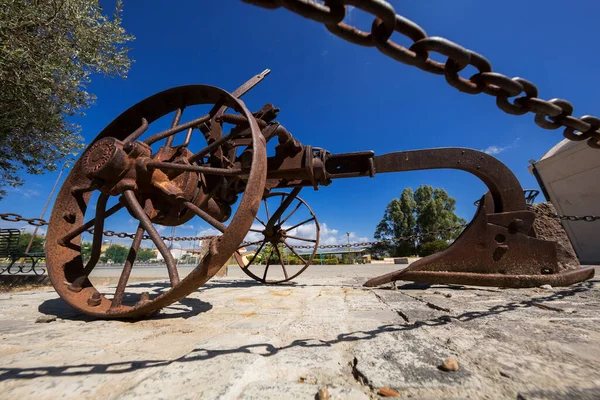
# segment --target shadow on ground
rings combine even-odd
[[[212,304],[193,298],[184,298],[178,302],[164,308],[167,312],[161,312],[149,318],[143,318],[146,320],[155,320],[181,318],[186,319],[208,311],[212,309]],[[98,318],[84,314],[72,307],[60,298],[45,300],[38,308],[39,312],[46,315],[56,316],[58,318],[66,320],[81,321],[90,322],[98,320]],[[122,322],[138,322],[134,319],[123,319]]]
[[[556,301],[592,290],[596,281],[588,281],[554,293],[550,295],[520,302],[511,302],[494,306],[484,311],[468,311],[456,316],[445,315],[432,319],[411,323],[382,325],[372,330],[348,332],[339,334],[335,339],[325,340],[312,338],[295,340],[284,346],[276,347],[269,343],[264,343],[241,346],[236,348],[215,350],[198,348],[175,360],[139,360],[100,364],[83,364],[60,366],[46,366],[26,368],[6,368],[0,367],[0,381],[31,379],[44,376],[72,376],[94,374],[119,374],[147,368],[161,367],[176,363],[182,363],[201,360],[207,360],[230,354],[258,354],[268,358],[288,349],[299,347],[307,348],[320,347],[329,347],[338,343],[371,340],[384,333],[410,331],[424,327],[440,326],[450,324],[454,322],[466,322],[478,319],[502,314],[516,310],[540,306],[540,303]],[[53,312],[64,310],[67,305],[63,303],[62,307],[57,305],[57,300],[50,300],[44,303],[44,308],[54,306]],[[207,304],[195,299],[183,299],[182,304],[185,300]],[[203,311],[195,310],[196,314]]]

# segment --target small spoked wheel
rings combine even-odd
[[[228,260],[238,248],[251,227],[261,202],[266,180],[266,157],[265,140],[255,119],[242,102],[222,89],[201,85],[189,85],[170,89],[150,97],[128,109],[103,130],[77,161],[59,192],[50,220],[46,244],[48,274],[57,292],[67,303],[85,313],[102,318],[143,317],[181,299],[209,280]],[[207,225],[213,234],[206,251],[199,259],[196,267],[183,278],[180,273],[169,239],[160,235],[166,228],[190,226],[192,222]],[[170,282],[167,288],[158,293],[139,292],[128,283],[138,255],[143,241],[163,259]],[[123,250],[120,275],[116,288],[96,288],[88,278],[99,262],[106,262],[104,233],[114,241],[131,239]],[[109,226],[126,232],[128,223],[138,227],[133,235],[109,233],[104,230]],[[211,111],[190,118],[201,104]],[[82,236],[91,231],[93,235],[91,243],[82,243]],[[179,132],[184,133],[176,146],[174,139]],[[227,124],[235,125],[227,134]],[[86,246],[90,252],[84,255]]]
[[[297,196],[301,189],[297,188],[288,193],[282,192],[272,192],[264,197],[261,208],[255,218],[255,223],[250,230],[246,240],[235,253],[236,260],[242,271],[255,280],[267,284],[275,284],[287,282],[295,278],[305,271],[312,261],[317,251],[320,237],[320,228],[315,214],[305,201]]]

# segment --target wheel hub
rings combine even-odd
[[[270,242],[274,245],[284,242],[286,237],[285,235],[286,231],[279,226],[274,226],[271,228],[267,228],[263,231],[263,235],[264,235],[266,240]]]
[[[196,172],[153,169],[148,169],[145,164],[149,161],[165,161],[175,163],[188,163],[187,159],[193,154],[185,148],[178,149],[163,147],[153,156],[149,146],[141,142],[126,144],[114,137],[106,137],[93,144],[83,156],[82,165],[84,173],[101,184],[100,191],[106,194],[114,196],[121,194],[126,190],[133,190],[141,204],[145,204],[147,199],[151,199],[153,208],[150,214],[152,222],[169,226],[176,226],[186,222],[195,215],[181,204],[185,201],[189,201],[199,206],[204,198],[199,189],[200,175]]]

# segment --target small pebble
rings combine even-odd
[[[392,389],[385,387],[384,388],[380,388],[378,391],[378,395],[382,396],[383,397],[400,397],[400,393]]]
[[[453,358],[446,358],[448,359],[444,360],[440,368],[441,369],[445,371],[457,371],[459,370],[459,366],[457,361]]]
[[[452,296],[452,294],[450,293],[446,293],[443,295],[447,298],[451,298]]]
[[[539,287],[542,289],[547,290],[553,290],[553,287],[552,286],[548,284],[545,284]]]
[[[36,323],[48,323],[53,322],[57,320],[57,317],[55,316],[48,315],[45,315],[38,317],[35,322]]]
[[[511,378],[511,375],[501,370],[500,372],[499,370],[499,374],[504,377],[507,378]]]
[[[328,400],[330,399],[330,395],[328,390],[327,387],[321,387],[318,392],[318,400]]]

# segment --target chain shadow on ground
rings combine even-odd
[[[325,340],[312,338],[306,339],[297,339],[286,345],[277,347],[269,343],[252,344],[230,349],[215,350],[198,348],[179,358],[172,360],[138,360],[109,363],[89,363],[59,366],[19,368],[0,367],[0,382],[8,380],[21,380],[32,379],[45,376],[72,376],[98,374],[120,374],[147,368],[163,367],[172,364],[196,361],[208,360],[221,356],[231,354],[255,354],[267,357],[273,356],[283,351],[297,347],[311,348],[316,347],[330,347],[338,343],[371,340],[382,334],[414,330],[423,327],[432,327],[450,324],[454,321],[465,322],[532,307],[537,307],[543,302],[551,302],[593,290],[596,280],[584,282],[564,290],[555,292],[550,295],[527,300],[507,303],[493,306],[484,311],[468,311],[456,316],[445,315],[428,320],[402,324],[390,324],[382,325],[372,330],[356,331],[339,334],[335,339]]]

